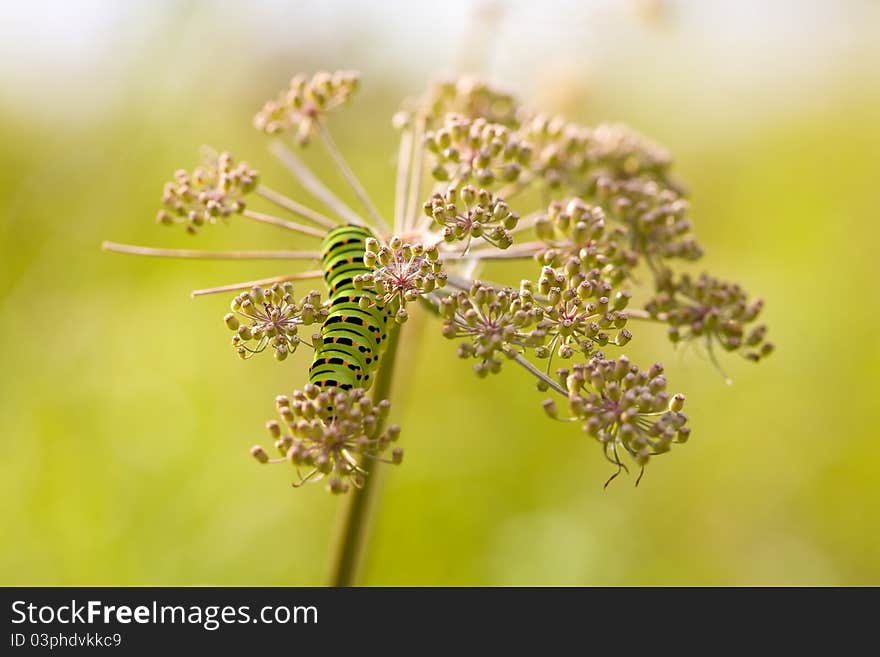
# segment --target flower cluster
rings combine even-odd
[[[621,466],[618,450],[623,449],[640,465],[645,465],[651,456],[669,451],[672,444],[686,442],[690,433],[686,416],[682,411],[685,397],[680,394],[670,395],[666,390],[667,382],[659,362],[646,371],[631,363],[624,355],[617,359],[594,358],[561,373],[568,395],[570,411],[575,418],[582,422],[584,431],[601,442],[607,459]],[[557,415],[555,403],[550,400],[545,402],[545,409],[552,417]]]
[[[474,367],[475,372],[482,377],[490,373],[499,373],[502,363],[500,352],[508,350],[510,345],[525,342],[528,328],[534,323],[534,311],[530,304],[515,291],[508,288],[497,289],[476,280],[469,290],[461,290],[443,297],[440,303],[440,313],[445,319],[443,326],[443,335],[449,339],[466,339],[458,345],[458,355],[462,358],[475,358],[479,361]]]
[[[310,78],[299,74],[292,78],[288,88],[280,92],[274,100],[267,101],[253,119],[254,126],[259,130],[268,134],[293,133],[300,144],[306,144],[318,127],[318,123],[324,115],[330,111],[345,105],[359,86],[359,74],[352,71],[337,71],[333,73],[325,72],[318,72]]]
[[[687,260],[697,260],[703,255],[703,251],[692,235],[692,224],[688,217],[688,203],[676,192],[650,179],[642,178],[621,181],[602,176],[596,183],[597,196],[608,209],[612,217],[627,227],[629,240],[632,250],[645,256],[650,263],[657,258],[679,258]]]
[[[548,247],[538,252],[537,259],[543,264],[557,267],[574,257],[578,258],[584,270],[599,269],[604,277],[615,283],[625,279],[638,262],[638,253],[626,248],[627,236],[625,229],[619,226],[607,226],[604,209],[597,205],[590,205],[578,198],[572,198],[565,203],[553,201],[546,212],[537,219],[535,226],[537,236]]]
[[[579,352],[588,357],[596,346],[610,345],[623,346],[631,340],[633,334],[625,327],[629,316],[624,311],[630,299],[631,294],[622,291],[612,295],[612,286],[601,278],[599,270],[584,272],[578,258],[570,258],[563,269],[556,269],[544,266],[538,281],[538,290],[542,296],[535,298],[534,287],[530,281],[524,281],[521,294],[526,299],[534,299],[537,323],[530,337],[530,344],[541,343],[534,351],[537,358],[550,358],[554,353],[565,360]]]
[[[276,408],[282,422],[274,420],[267,422],[267,429],[282,457],[279,461],[287,460],[300,472],[302,467],[308,469],[293,486],[299,486],[307,482],[328,478],[328,489],[334,493],[346,493],[352,485],[361,487],[366,471],[363,466],[364,459],[372,459],[394,464],[402,463],[403,448],[393,448],[390,460],[382,456],[398,438],[400,430],[396,424],[383,429],[391,404],[385,399],[375,404],[362,389],[343,390],[336,388],[321,389],[309,383],[302,391],[295,391],[291,397],[283,396],[276,397]],[[261,464],[272,461],[262,447],[256,445],[250,452]]]
[[[749,326],[762,311],[763,303],[760,299],[750,300],[746,293],[738,284],[726,282],[705,274],[694,280],[687,273],[676,280],[668,273],[659,280],[660,292],[644,306],[651,316],[669,325],[669,337],[674,342],[699,338],[706,338],[710,349],[716,341],[725,351],[738,351],[750,360],[757,361],[773,352],[774,345],[766,340],[766,325]]]
[[[375,304],[380,307],[388,307],[399,323],[405,322],[408,317],[406,304],[445,286],[447,281],[447,275],[443,270],[443,264],[439,257],[439,251],[436,245],[426,247],[421,244],[408,244],[396,235],[385,245],[380,245],[377,239],[371,238],[367,239],[364,263],[373,270],[369,273],[356,275],[353,280],[356,289],[366,289],[375,292]],[[361,302],[370,303],[369,299],[365,296]]]
[[[233,214],[242,212],[245,207],[243,196],[255,189],[258,183],[259,173],[243,162],[236,165],[228,151],[219,154],[205,153],[203,165],[197,167],[190,173],[182,169],[175,172],[173,181],[166,183],[162,198],[163,209],[157,214],[157,222],[166,225],[185,224],[187,232],[194,233],[206,223],[212,224]]]
[[[468,251],[473,238],[481,238],[491,245],[501,249],[506,249],[514,242],[511,232],[516,226],[520,218],[504,201],[484,189],[478,189],[470,185],[459,186],[454,185],[447,188],[444,193],[436,193],[424,205],[425,213],[434,220],[435,225],[441,228],[444,241],[448,243],[465,242],[464,252]]]
[[[276,283],[266,290],[258,286],[236,296],[231,303],[232,312],[223,317],[227,327],[236,333],[232,339],[232,346],[241,357],[245,359],[271,346],[276,359],[280,361],[285,359],[296,350],[301,341],[298,332],[299,326],[324,322],[328,314],[327,308],[321,304],[320,292],[312,290],[298,304],[294,301],[292,284],[288,283]]]
[[[558,271],[544,266],[536,289],[532,281],[524,280],[519,291],[508,288],[498,288],[475,281],[470,288],[446,295],[439,302],[439,312],[444,317],[443,334],[449,339],[461,340],[458,349],[458,357],[479,359],[474,371],[480,376],[499,372],[503,362],[501,354],[512,357],[525,352],[532,353],[536,358],[548,360],[548,371],[554,355],[567,360],[579,354],[590,357],[596,347],[610,345],[623,346],[631,340],[633,334],[625,327],[628,317],[624,310],[630,299],[629,292],[618,292],[608,299],[612,292],[610,284],[598,278],[598,270],[585,275],[574,258],[567,268]]]
[[[594,161],[591,157],[590,146],[591,132],[586,128],[570,122],[561,117],[542,114],[535,114],[523,123],[520,131],[533,148],[534,152],[530,169],[535,176],[542,180],[553,190],[564,186],[568,189],[578,190],[583,186],[582,179]]]
[[[460,114],[447,114],[442,128],[426,133],[425,146],[436,155],[436,164],[432,171],[434,178],[441,181],[451,180],[455,183],[474,181],[486,187],[496,181],[512,182],[518,178],[524,165],[528,163],[532,149],[518,137],[517,133],[502,125],[489,122],[482,118],[470,119]]]
[[[425,96],[418,101],[417,108],[403,110],[408,115],[418,112],[430,121],[442,121],[447,114],[456,113],[471,119],[481,118],[491,122],[513,127],[517,124],[517,113],[518,105],[515,98],[509,93],[493,88],[476,76],[463,76],[454,80],[445,80],[431,85]]]
[[[603,123],[588,131],[586,142],[586,156],[590,170],[614,179],[628,179],[644,175],[663,182],[669,187],[668,172],[671,162],[671,157],[667,151],[626,126],[621,124]]]
[[[499,372],[506,360],[537,378],[537,388],[564,396],[574,420],[601,443],[607,458],[624,470],[623,455],[641,465],[689,436],[682,395],[669,395],[660,364],[643,371],[623,356],[609,360],[603,352],[629,344],[640,321],[666,324],[673,342],[704,338],[714,361],[714,344],[757,362],[772,351],[764,325],[754,325],[762,307],[738,286],[706,275],[694,279],[673,269],[704,254],[695,238],[684,191],[671,177],[671,158],[664,149],[623,125],[603,124],[592,127],[524,109],[513,97],[471,76],[435,85],[394,117],[401,130],[392,218],[383,215],[344,158],[325,121],[327,113],[346,104],[358,86],[358,74],[342,71],[293,77],[289,86],[257,113],[253,124],[265,134],[290,134],[303,145],[316,133],[364,213],[349,206],[282,142],[273,142],[271,151],[330,216],[257,182],[257,172],[223,152],[189,174],[181,170],[165,188],[160,223],[184,223],[190,232],[234,213],[320,241],[309,250],[228,252],[214,255],[234,259],[249,257],[322,262],[322,270],[288,272],[272,278],[197,291],[201,293],[239,290],[225,319],[236,351],[245,358],[269,348],[282,361],[303,342],[315,348],[320,383],[277,401],[283,422],[269,422],[269,430],[283,458],[307,471],[298,484],[327,477],[331,491],[343,492],[362,483],[372,460],[380,459],[400,430],[385,426],[388,401],[371,401],[361,389],[345,391],[354,369],[375,381],[387,376],[385,350],[395,348],[397,334],[416,300],[442,318],[442,335],[458,342],[458,356],[474,360],[478,376]],[[481,267],[492,260],[532,267],[518,288],[488,281]],[[274,281],[323,278],[331,288],[332,305],[314,291],[295,302],[291,285]],[[243,196],[252,191],[298,222],[244,208]],[[178,257],[212,257],[203,252],[115,245],[119,251]],[[299,326],[320,324],[320,334],[303,339]],[[652,283],[656,293],[647,302],[631,300]],[[553,378],[550,367],[557,358],[565,362]],[[271,460],[261,447],[253,455],[263,463]],[[559,414],[552,399],[544,407],[554,417]],[[393,450],[390,462],[400,462],[401,451]]]
[[[604,176],[614,180],[628,180],[635,177],[644,176],[655,180],[667,187],[674,187],[668,176],[671,159],[665,150],[625,126],[618,124],[601,124],[592,128],[569,121],[563,117],[544,114],[520,112],[523,117],[516,131],[533,152],[529,168],[530,175],[543,182],[551,189],[562,189],[579,195],[589,194],[597,179]]]

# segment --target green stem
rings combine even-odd
[[[329,579],[329,586],[341,587],[354,585],[364,553],[364,547],[369,537],[369,528],[378,475],[376,462],[366,458],[362,466],[367,473],[363,486],[350,492],[347,496],[337,535]],[[372,397],[375,402],[389,398],[392,384],[400,329],[395,327],[389,331],[388,343],[384,354],[384,358],[375,380]]]

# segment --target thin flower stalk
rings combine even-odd
[[[319,226],[329,229],[340,223],[331,219],[269,188],[264,185],[261,185],[256,188],[256,193],[264,198],[295,215],[311,222]]]

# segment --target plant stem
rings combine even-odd
[[[309,271],[244,282],[209,288],[193,290],[190,297],[195,297],[250,288],[254,286],[270,285],[274,283],[280,283],[297,280],[307,280],[318,279],[323,276],[322,270]]]
[[[486,248],[480,247],[472,249],[469,253],[464,254],[454,251],[448,252],[444,251],[444,257],[448,259],[455,259],[460,260],[470,258],[478,258],[482,260],[523,259],[534,258],[535,254],[546,246],[540,242],[528,242],[511,246],[506,249],[502,250],[495,248]]]
[[[414,144],[415,150],[410,175],[410,179],[404,213],[404,229],[409,230],[415,228],[418,212],[418,204],[421,195],[422,177],[424,162],[424,149],[423,141],[426,125],[424,116],[420,116],[416,120],[415,125]]]
[[[323,239],[326,233],[326,231],[284,220],[267,214],[246,209],[241,212],[241,215],[250,219],[279,227],[306,235]]]
[[[269,188],[264,185],[260,185],[256,190],[257,194],[296,215],[328,229],[334,228],[338,223],[319,213]]]
[[[640,309],[628,308],[625,311],[629,318],[633,319],[657,322],[662,322],[666,321],[667,317],[666,313],[658,313],[655,317],[646,311]]]
[[[377,228],[384,232],[390,232],[390,229],[377,209],[370,199],[366,191],[360,181],[351,169],[332,137],[328,129],[322,122],[318,122],[318,131],[324,145],[345,179],[374,221]]]
[[[537,368],[513,348],[508,345],[502,346],[502,351],[511,357],[521,366],[530,372],[557,392],[568,397],[568,392],[558,383]]]
[[[298,180],[305,189],[337,214],[342,220],[363,226],[364,222],[359,215],[342,201],[316,177],[305,163],[281,141],[275,140],[270,145],[269,149],[279,160]]]
[[[142,256],[191,259],[236,260],[286,259],[291,260],[319,260],[321,256],[319,251],[288,250],[268,251],[208,251],[202,250],[157,248],[134,245],[123,244],[107,241],[103,241],[101,247],[104,251]]]
[[[393,230],[397,235],[405,231],[406,207],[410,169],[412,164],[414,140],[412,130],[405,128],[402,133],[399,145],[399,151],[397,171],[397,178],[395,186],[395,209],[393,221]]]
[[[361,465],[367,472],[363,486],[350,492],[347,497],[341,518],[335,544],[329,579],[330,586],[339,587],[354,585],[364,553],[364,547],[369,537],[369,526],[377,482],[377,462],[367,459]],[[372,395],[374,402],[389,398],[392,385],[400,328],[393,328],[389,333],[388,342],[382,363],[375,380]]]

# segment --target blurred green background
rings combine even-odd
[[[880,12],[874,2],[780,3],[618,2],[494,3],[492,12],[458,0],[429,11],[415,3],[159,3],[59,2],[0,8],[0,320],[3,353],[0,383],[0,584],[181,585],[301,585],[322,584],[340,502],[317,485],[293,492],[288,468],[259,468],[246,453],[273,414],[273,397],[304,383],[307,353],[279,364],[268,357],[242,363],[232,353],[222,321],[228,297],[188,298],[190,289],[283,273],[284,263],[216,263],[142,259],[101,253],[100,240],[200,248],[296,248],[302,243],[270,228],[238,221],[191,237],[153,223],[162,184],[176,168],[194,166],[201,143],[225,148],[262,169],[266,183],[300,197],[250,125],[251,113],[298,71],[343,67],[365,71],[363,92],[331,128],[382,209],[391,210],[395,142],[389,119],[399,100],[463,64],[516,91],[530,105],[589,121],[622,120],[670,148],[693,200],[693,218],[708,255],[698,266],[735,280],[766,300],[765,318],[778,351],[758,367],[726,357],[731,387],[697,350],[673,351],[660,330],[641,330],[626,353],[639,362],[665,361],[672,390],[686,392],[694,434],[691,442],[652,462],[639,489],[625,476],[602,490],[611,469],[596,445],[572,427],[547,421],[529,379],[511,367],[496,379],[477,380],[428,316],[407,326],[405,366],[393,395],[407,460],[383,476],[382,502],[362,580],[368,584],[607,585],[880,584],[880,491],[877,410],[880,157]]]

